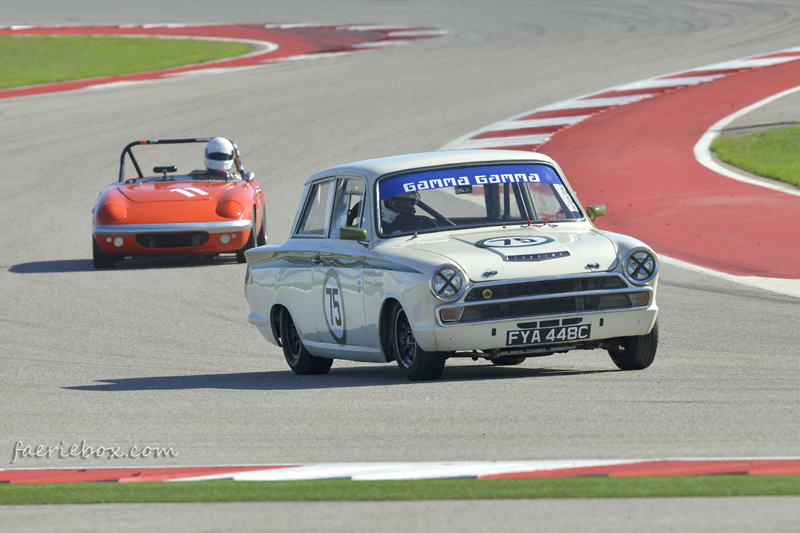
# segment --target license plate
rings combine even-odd
[[[521,330],[513,330],[507,331],[506,338],[506,346],[526,345],[535,344],[552,343],[574,341],[588,339],[591,333],[591,324],[582,325],[568,326]]]

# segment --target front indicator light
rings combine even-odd
[[[648,292],[634,292],[627,295],[632,307],[638,307],[647,305],[649,302],[649,296]]]
[[[446,308],[441,310],[440,314],[442,322],[458,322],[463,314],[464,308],[462,307],[454,307],[452,308]]]

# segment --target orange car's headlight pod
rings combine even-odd
[[[105,223],[111,223],[123,220],[127,217],[128,211],[126,207],[114,204],[106,204],[99,210],[98,216],[101,221]]]
[[[238,218],[243,214],[244,209],[242,205],[235,201],[230,200],[221,203],[216,207],[216,212],[219,216],[227,218]]]

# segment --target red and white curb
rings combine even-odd
[[[679,89],[709,84],[731,76],[800,60],[800,47],[719,63],[626,84],[530,110],[505,120],[492,124],[461,137],[443,146],[441,150],[468,149],[506,149],[532,151],[548,149],[544,145],[554,137],[564,140],[574,137],[570,128],[586,121],[591,126],[607,112],[635,103],[653,99]],[[722,176],[791,196],[800,196],[800,190],[787,184],[770,180],[758,180],[730,170],[715,162],[710,154],[709,145],[725,126],[737,118],[762,106],[800,90],[800,86],[779,92],[735,112],[708,128],[687,156],[695,158],[701,165]],[[726,272],[710,267],[663,255],[664,262],[737,283],[795,297],[800,297],[800,280],[785,277],[757,275],[741,275],[736,272]],[[663,185],[660,190],[665,198],[677,190],[678,184],[671,189]],[[576,151],[573,158],[581,159],[580,151]],[[720,217],[718,224],[725,224],[725,217]],[[598,134],[603,134],[602,128],[596,128]],[[716,192],[708,190],[707,195],[712,196]],[[687,136],[695,134],[687,130]]]
[[[328,463],[305,465],[270,465],[147,467],[93,468],[28,468],[0,469],[0,483],[23,484],[48,483],[105,482],[199,481],[208,480],[273,481],[321,480],[340,479],[359,481],[378,480],[485,479],[561,478],[566,477],[617,477],[735,475],[800,475],[800,457],[776,457],[772,458],[713,458],[606,460],[496,461],[448,462],[350,463]]]
[[[152,24],[145,25],[83,26],[0,26],[0,36],[49,35],[47,36],[74,35],[145,37],[184,39],[220,40],[245,43],[253,46],[254,50],[248,54],[199,64],[141,73],[71,81],[0,90],[0,99],[51,93],[87,88],[98,88],[138,82],[242,70],[295,61],[334,57],[366,50],[407,45],[416,41],[444,36],[447,32],[442,29],[394,25],[360,24],[338,25],[310,24]]]
[[[800,47],[756,56],[713,64],[698,68],[646,79],[618,86],[533,109],[467,134],[444,145],[440,150],[505,149],[535,151],[559,130],[586,120],[597,113],[619,106],[658,96],[666,92],[684,87],[712,82],[737,72],[794,61],[800,60]]]

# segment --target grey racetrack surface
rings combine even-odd
[[[96,272],[91,265],[90,211],[101,188],[115,179],[120,148],[135,139],[222,135],[238,142],[244,162],[267,190],[269,241],[285,240],[305,177],[325,167],[367,157],[433,149],[481,127],[538,106],[644,78],[800,45],[800,5],[790,2],[644,1],[338,1],[125,2],[93,0],[76,3],[6,0],[0,6],[0,25],[101,24],[175,22],[300,22],[406,24],[448,28],[448,36],[407,46],[247,71],[12,100],[0,100],[0,346],[0,466],[5,467],[246,464],[351,461],[800,456],[798,300],[663,265],[659,292],[661,343],[654,365],[645,371],[622,373],[600,351],[530,360],[518,367],[496,368],[486,363],[450,361],[439,383],[408,383],[395,366],[336,363],[328,376],[298,378],[246,320],[248,310],[242,291],[245,268],[230,261],[161,260],[130,263],[114,271]],[[538,524],[567,527],[561,516],[584,510],[599,519],[594,530],[648,523],[658,530],[679,530],[693,517],[702,530],[755,530],[757,525],[775,530],[800,516],[798,498],[769,499],[770,515],[762,521],[716,522],[709,513],[733,514],[761,499],[715,499],[712,506],[675,501],[517,502],[480,506],[498,522],[524,529],[509,516],[540,509]],[[431,529],[481,529],[473,513],[461,512],[458,503],[236,505],[203,506],[209,524],[228,525],[227,516],[277,516],[276,529],[346,528],[349,513],[389,513],[397,530],[412,529],[427,514],[443,509],[453,521],[427,521]],[[11,466],[15,444],[57,446],[83,442],[96,446],[170,446],[179,453],[174,459],[19,459]],[[58,527],[60,517],[117,527],[116,514],[90,507],[49,507],[32,519],[25,508],[0,509],[21,528]],[[194,531],[183,506],[147,506],[148,515]],[[623,201],[623,190],[605,202]],[[305,528],[291,521],[300,514]]]

